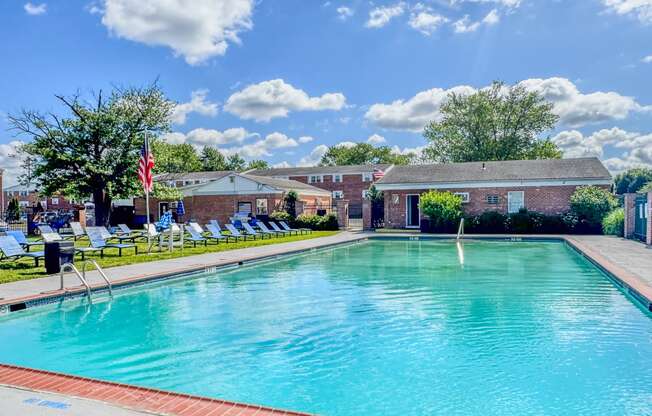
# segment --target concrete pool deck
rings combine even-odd
[[[33,415],[78,415],[109,414],[119,416],[146,414],[189,415],[302,415],[298,413],[144,388],[0,364],[0,400],[4,409],[11,410],[10,414]],[[226,251],[111,268],[106,270],[108,276],[116,285],[150,280],[158,277],[257,260],[373,238],[455,238],[451,235],[431,235],[416,233],[403,233],[343,232],[335,235],[308,240]],[[465,239],[506,239],[518,241],[531,238],[563,240],[613,277],[615,282],[634,297],[638,294],[647,300],[647,309],[652,309],[652,251],[640,243],[620,238],[603,236],[519,235],[466,235]],[[0,285],[0,312],[8,312],[8,305],[17,305],[32,300],[61,296],[66,292],[59,290],[59,275]],[[64,279],[67,293],[84,293],[75,276],[69,274]],[[89,272],[88,281],[95,288],[105,287],[104,282],[96,272]],[[88,407],[96,409],[95,413],[85,411]]]

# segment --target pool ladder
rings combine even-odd
[[[89,260],[91,259],[83,261],[81,274],[77,267],[72,263],[66,263],[61,265],[60,276],[60,290],[65,290],[64,283],[64,275],[67,270],[73,272],[79,279],[86,290],[86,293],[90,303],[92,301],[91,292],[91,288],[86,279],[86,269],[89,264],[93,265],[107,285],[107,288],[110,296],[112,296],[112,284],[106,275],[103,270],[95,260]]]
[[[464,218],[461,218],[460,221],[457,234],[456,240],[459,240],[463,238],[464,234]]]

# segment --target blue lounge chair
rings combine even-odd
[[[70,227],[72,231],[72,237],[74,241],[75,241],[82,238],[86,236],[86,234],[80,222],[70,222]]]
[[[233,224],[225,224],[225,226],[232,236],[238,239],[241,238],[245,240],[246,241],[248,237],[252,237],[253,240],[257,239],[256,238],[255,233],[254,235],[248,234],[244,234],[240,233],[240,231],[235,228]]]
[[[29,257],[35,259],[35,266],[38,267],[39,265],[39,259],[44,257],[44,251],[32,252],[25,252],[18,242],[14,237],[10,235],[0,236],[0,261],[6,259],[18,259],[24,257]]]
[[[84,258],[86,252],[93,251],[99,251],[102,258],[105,249],[112,248],[118,249],[119,255],[121,257],[123,249],[133,248],[135,250],[135,254],[138,254],[138,248],[135,244],[111,243],[107,243],[102,237],[101,230],[99,229],[104,227],[87,227],[87,233],[90,243],[90,247],[76,248],[76,251],[82,253],[82,261]]]
[[[286,233],[288,232],[281,230],[271,230],[265,225],[263,221],[258,221],[257,223],[258,227],[262,230],[263,233],[270,235],[280,236],[288,234]]]
[[[48,242],[61,241],[64,239],[48,225],[39,225],[38,228],[42,238],[44,242]]]
[[[187,240],[187,242],[191,242],[193,243],[193,247],[196,247],[198,242],[202,242],[206,246],[208,240],[205,238],[193,228],[189,227],[185,229],[187,230],[190,235],[190,237],[184,239],[184,244]]]
[[[286,230],[281,229],[275,222],[269,221],[269,225],[276,231],[283,232],[289,235],[293,235],[291,234],[294,233],[297,235],[299,234],[299,230],[290,229]]]
[[[135,238],[140,237],[143,235],[143,231],[132,230],[125,224],[118,224],[119,233],[124,236],[128,236],[133,237]]]
[[[210,220],[209,223],[214,226],[217,230],[221,232],[222,230],[218,221],[216,220]]]
[[[242,223],[246,234],[249,235],[254,236],[254,240],[257,236],[260,236],[262,240],[263,239],[264,239],[266,235],[269,239],[270,238],[275,235],[274,233],[262,231],[258,232],[249,224],[245,222]]]
[[[206,236],[208,239],[212,239],[219,243],[219,241],[224,241],[228,243],[229,239],[230,238],[238,242],[239,237],[231,235],[226,234],[222,234],[220,230],[216,226],[212,224],[206,224],[206,228],[210,234]]]
[[[25,235],[22,231],[18,230],[14,230],[10,231],[6,231],[6,235],[13,236],[24,249],[28,252],[30,251],[30,247],[39,245],[43,245],[45,243],[42,241],[28,241]]]
[[[312,233],[312,230],[308,228],[301,228],[297,229],[289,227],[285,221],[279,221],[279,222],[281,226],[284,229],[288,231],[299,231],[301,234],[306,233]]]
[[[107,241],[114,239],[118,240],[119,243],[123,243],[123,241],[130,241],[133,243],[135,242],[136,236],[111,234],[106,227],[98,226],[100,227],[92,227],[99,231],[102,238]]]

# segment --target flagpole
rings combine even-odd
[[[149,185],[148,181],[144,181],[147,182],[144,187],[145,188],[146,210],[146,222],[147,226],[146,230],[147,238],[148,254],[151,254],[151,246],[149,229],[150,221],[150,215],[149,192]],[[148,133],[146,130],[145,135],[145,153],[149,159],[149,142]]]

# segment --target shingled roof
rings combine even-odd
[[[354,174],[371,173],[376,169],[385,170],[392,165],[387,164],[378,164],[374,165],[350,165],[328,166],[296,167],[284,168],[262,169],[252,170],[244,173],[259,176],[303,176],[329,174]]]
[[[395,166],[386,172],[385,176],[376,184],[380,185],[401,184],[421,184],[510,181],[559,180],[593,180],[611,182],[611,176],[609,172],[597,158],[576,158],[574,159],[527,160],[481,162],[454,163],[440,164]]]

